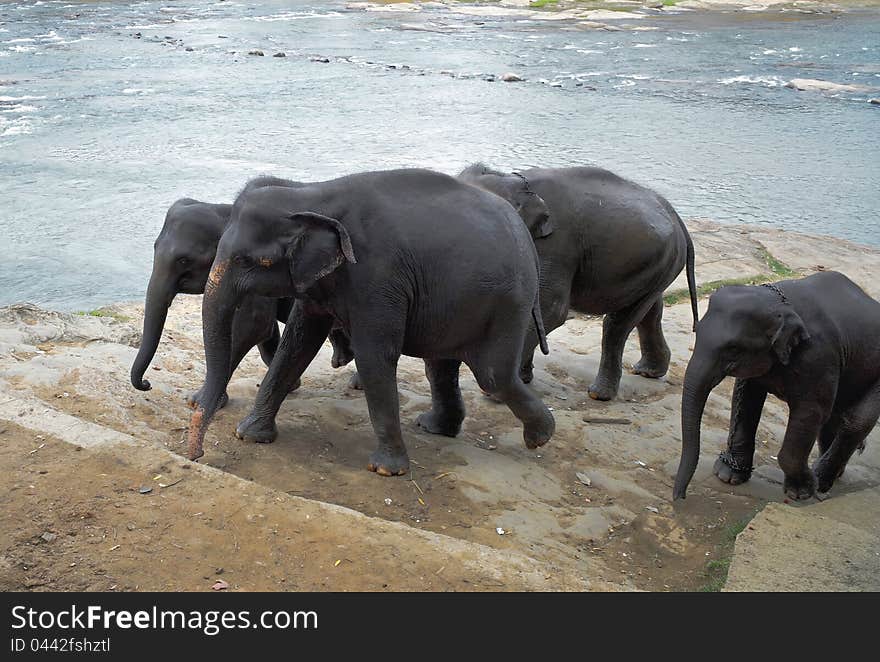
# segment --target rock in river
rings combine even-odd
[[[793,79],[786,84],[786,87],[800,91],[844,92],[864,92],[873,89],[863,85],[851,84],[843,84],[815,79]]]

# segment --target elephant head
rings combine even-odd
[[[695,471],[700,453],[700,425],[706,402],[711,391],[727,376],[743,379],[755,378],[766,374],[779,365],[789,365],[794,348],[811,338],[803,321],[776,286],[728,286],[720,289],[711,296],[707,313],[697,325],[695,347],[686,371],[683,388],[681,420],[682,428],[682,454],[675,481],[674,499],[684,498],[687,486]]]
[[[154,356],[163,331],[168,309],[177,293],[200,294],[204,291],[218,242],[229,219],[232,206],[205,203],[190,199],[182,199],[175,202],[168,210],[163,227],[154,245],[154,260],[146,297],[142,342],[131,368],[130,377],[133,387],[145,391],[151,388],[149,381],[144,379],[145,372]]]
[[[548,207],[543,198],[531,189],[528,180],[520,173],[504,173],[493,170],[482,164],[473,164],[457,175],[460,180],[488,191],[503,198],[516,210],[527,226],[533,238],[537,239],[550,235],[554,228]]]
[[[234,206],[230,225],[220,240],[205,290],[202,312],[207,371],[202,401],[193,414],[189,434],[189,457],[194,460],[201,456],[204,434],[231,376],[229,363],[233,314],[243,296],[256,295],[275,298],[305,295],[308,290],[345,263],[357,263],[348,232],[339,220],[308,210],[296,210],[294,199],[279,193],[281,187],[270,187],[240,195]]]

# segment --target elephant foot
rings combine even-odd
[[[618,390],[618,386],[613,384],[609,381],[600,377],[592,384],[588,387],[588,394],[591,399],[601,401],[608,401],[616,397]]]
[[[419,427],[430,433],[451,437],[456,437],[460,431],[461,427],[461,418],[448,416],[443,416],[432,410],[419,415],[416,422]]]
[[[376,473],[382,476],[393,476],[406,474],[409,470],[409,461],[406,451],[395,453],[384,447],[380,447],[370,455],[369,461],[367,466],[368,470]]]
[[[632,367],[632,373],[648,378],[658,379],[662,377],[668,372],[669,358],[667,357],[665,361],[653,360],[643,357]]]
[[[355,358],[353,353],[347,350],[337,347],[334,343],[334,349],[331,361],[331,366],[334,368],[339,368],[344,366],[351,362]]]
[[[525,367],[520,370],[520,377],[524,384],[531,384],[534,378],[533,367],[530,363],[529,365]]]
[[[526,447],[531,450],[536,449],[544,445],[551,439],[555,429],[555,420],[551,412],[545,408],[538,421],[533,422],[529,422],[524,425],[523,437]]]
[[[271,443],[276,439],[278,434],[277,427],[273,419],[258,418],[255,414],[251,413],[240,422],[236,429],[235,433],[238,438],[248,442],[259,443]]]
[[[821,459],[813,465],[813,472],[816,478],[817,485],[816,490],[820,493],[825,493],[829,492],[835,481],[842,476],[845,470],[845,466],[836,470],[827,463],[823,463]]]
[[[805,474],[792,477],[786,476],[784,483],[784,491],[787,497],[792,500],[806,500],[815,496],[816,492],[816,478],[812,472],[808,470]]]
[[[728,451],[724,451],[717,458],[713,467],[713,473],[723,482],[732,485],[738,485],[748,481],[752,473],[752,467],[740,461],[737,461]]]
[[[354,390],[363,390],[363,386],[359,376],[358,372],[354,372],[351,377],[348,384],[348,388]]]
[[[188,395],[186,399],[187,405],[194,410],[197,406],[202,405],[202,389],[201,389]],[[218,405],[218,409],[222,409],[228,404],[229,400],[228,394],[224,392],[219,401]]]

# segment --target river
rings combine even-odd
[[[664,193],[684,217],[707,217],[721,222],[763,224],[880,245],[880,107],[867,103],[870,91],[834,95],[786,89],[789,79],[809,78],[880,87],[880,12],[862,11],[830,15],[658,11],[644,18],[612,22],[655,29],[607,31],[528,15],[464,15],[435,4],[416,12],[361,11],[336,1],[173,2],[0,2],[0,305],[25,300],[60,309],[82,309],[143,296],[152,260],[152,245],[169,203],[182,196],[229,202],[247,178],[264,172],[302,180],[324,179],[359,170],[421,165],[452,173],[477,160],[502,168],[596,164]],[[497,79],[506,71],[527,79],[510,84]]]

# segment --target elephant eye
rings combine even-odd
[[[190,263],[190,259],[186,257],[179,257],[177,261],[180,266],[185,267],[189,265]]]
[[[238,266],[242,267],[246,267],[250,265],[251,261],[249,256],[242,254],[238,254],[233,257],[234,263]]]

